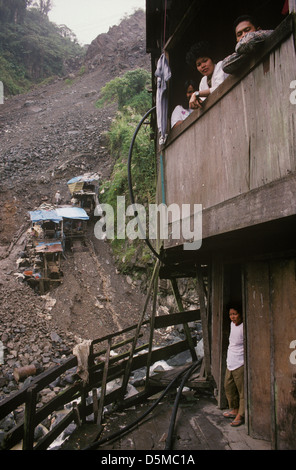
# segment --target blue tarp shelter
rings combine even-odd
[[[74,177],[67,182],[67,184],[72,195],[75,192],[82,191],[85,183],[98,183],[100,179],[99,175],[95,173],[93,174],[90,173],[82,175],[75,177]]]
[[[89,220],[89,217],[84,209],[77,207],[65,207],[61,208],[57,208],[56,211],[57,215],[61,217],[61,218],[65,218],[79,220]]]
[[[63,220],[61,215],[58,215],[57,211],[55,210],[37,210],[35,211],[31,211],[29,212],[32,223],[43,222],[48,221],[52,221],[56,223],[58,223],[62,221]]]

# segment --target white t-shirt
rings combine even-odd
[[[231,327],[229,339],[229,344],[227,354],[227,368],[231,371],[236,369],[240,367],[244,364],[244,344],[243,327],[243,323],[237,326],[231,321]]]
[[[171,118],[171,127],[173,127],[178,121],[182,121],[186,119],[191,113],[194,110],[190,109],[184,109],[183,106],[179,105],[177,105],[173,111]]]
[[[212,77],[212,81],[210,89],[211,94],[228,76],[228,74],[223,71],[222,66],[222,60],[215,65],[214,71]],[[199,91],[203,91],[209,89],[209,88],[206,75],[201,79],[199,87]]]

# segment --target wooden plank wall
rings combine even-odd
[[[201,203],[205,209],[295,172],[296,164],[295,148],[292,143],[296,141],[295,118],[295,105],[291,104],[289,99],[291,92],[290,83],[296,76],[296,68],[294,40],[292,35],[284,42],[242,80],[196,121],[183,133],[170,143],[164,152],[164,162],[166,197],[166,204],[176,203],[180,205],[187,203]]]
[[[246,264],[246,312],[247,364],[248,414],[249,431],[253,437],[260,437],[264,439],[271,439],[274,448],[282,450],[295,449],[296,443],[295,427],[296,423],[296,391],[295,387],[296,365],[291,363],[290,358],[291,351],[290,343],[296,339],[296,259],[279,259],[267,262],[251,262]]]
[[[271,338],[271,322],[269,308],[269,267],[267,262],[254,262],[246,264],[246,313],[245,330],[247,348],[246,353],[246,371],[248,400],[245,401],[248,403],[248,421],[249,431],[252,437],[270,440],[272,427],[271,418]]]
[[[290,358],[291,351],[290,346],[291,341],[296,340],[296,259],[289,260],[276,260],[271,263],[271,311],[273,322],[273,330],[272,345],[273,353],[274,369],[271,374],[274,376],[275,416],[275,423],[276,427],[275,436],[275,440],[276,448],[282,450],[291,450],[296,448],[296,391],[295,387],[296,365],[291,363]]]

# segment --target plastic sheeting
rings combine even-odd
[[[155,72],[155,76],[157,79],[156,107],[157,119],[157,124],[160,135],[159,143],[161,145],[165,143],[167,137],[167,133],[168,107],[167,84],[168,81],[171,77],[171,71],[164,52],[159,59],[157,64],[157,68]]]
[[[76,219],[79,220],[89,220],[89,217],[86,212],[83,208],[75,207],[65,207],[61,208],[57,208],[56,211],[58,215],[62,218]]]
[[[34,211],[29,212],[31,220],[33,223],[42,221],[43,222],[48,221],[52,221],[56,223],[58,223],[62,221],[62,216],[58,215],[57,211],[55,210],[38,210]]]
[[[88,173],[83,175],[82,175],[75,177],[74,177],[67,182],[68,187],[71,194],[82,190],[85,183],[98,183],[100,179],[100,175],[96,173]]]
[[[83,342],[76,345],[73,350],[73,353],[77,358],[78,365],[76,373],[78,374],[85,383],[87,383],[89,378],[88,365],[88,360],[90,352],[91,342],[91,340],[84,340]]]

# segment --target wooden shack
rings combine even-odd
[[[63,252],[63,218],[53,209],[41,209],[29,212],[33,232],[29,238],[29,242],[27,246],[27,250],[30,254],[29,256],[33,265],[32,271],[27,271],[27,280],[33,287],[37,285],[40,293],[42,294],[54,285],[61,282],[62,275],[61,266],[61,256]],[[30,246],[32,246],[32,250],[29,250]]]
[[[96,173],[87,173],[73,178],[68,181],[67,184],[72,197],[73,202],[76,206],[84,209],[89,216],[93,216],[95,212],[96,207],[99,206],[99,199],[98,195],[100,175]]]
[[[296,365],[294,360],[296,333],[296,103],[295,97],[296,79],[296,26],[295,1],[274,0],[220,1],[184,0],[180,2],[165,0],[146,0],[147,51],[151,56],[154,105],[157,93],[155,73],[160,56],[164,53],[170,67],[171,77],[167,84],[168,114],[166,143],[160,145],[156,117],[154,121],[158,172],[157,201],[169,205],[191,204],[190,218],[194,221],[194,204],[202,204],[202,242],[199,249],[184,249],[185,237],[162,239],[160,252],[161,262],[160,277],[164,279],[196,277],[203,323],[206,375],[213,381],[218,405],[221,409],[226,407],[224,388],[225,363],[229,331],[229,320],[226,308],[229,299],[242,300],[244,321],[245,353],[246,426],[251,436],[271,441],[273,449],[294,449],[296,445]],[[217,60],[221,60],[233,52],[236,42],[232,24],[237,17],[246,13],[254,15],[260,22],[262,29],[274,29],[273,33],[237,74],[231,75],[207,98],[202,110],[195,110],[178,128],[170,129],[170,114],[182,98],[185,79],[194,78],[199,81],[201,77],[186,65],[186,53],[194,42],[207,39],[215,48]],[[170,220],[171,228],[178,220]]]

